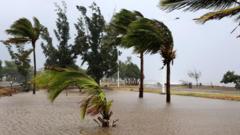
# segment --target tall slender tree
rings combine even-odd
[[[127,34],[128,28],[129,25],[133,22],[141,18],[143,18],[143,15],[139,12],[136,11],[132,12],[128,10],[124,9],[122,9],[119,13],[115,14],[112,19],[109,27],[110,27],[113,36],[114,35],[115,35],[115,39],[117,42],[116,44],[126,48],[128,48],[128,47],[121,43],[123,36]],[[141,50],[136,52],[140,54],[140,69],[141,71],[140,78],[139,97],[139,98],[143,98],[144,86],[144,51]]]
[[[6,30],[6,33],[11,36],[11,37],[4,41],[5,44],[11,44],[20,45],[30,43],[32,44],[33,52],[34,70],[34,78],[36,75],[36,52],[35,47],[36,49],[36,43],[39,38],[40,34],[42,30],[42,26],[39,21],[36,17],[33,17],[33,24],[26,18],[21,18],[13,23],[10,27],[10,28]],[[33,94],[35,94],[36,89],[35,82],[33,84]]]
[[[173,42],[171,43],[170,41],[170,44],[166,44],[161,47],[160,52],[160,53],[163,58],[163,63],[165,67],[166,65],[166,91],[167,93],[166,102],[169,103],[171,102],[171,97],[170,84],[171,86],[170,81],[171,83],[170,79],[171,75],[170,77],[171,73],[171,62],[173,65],[173,62],[176,57],[176,52],[177,51],[173,50]]]
[[[163,58],[163,64],[167,66],[167,94],[166,101],[169,103],[171,101],[170,92],[170,64],[173,60],[175,57],[175,52],[173,49],[173,40],[172,35],[170,31],[167,26],[163,24],[163,23],[156,20],[153,20],[145,18],[140,18],[140,19],[133,22],[129,25],[127,33],[123,38],[123,44],[124,44],[128,47],[134,47],[135,52],[143,52],[153,54],[160,53]]]
[[[108,44],[110,44],[106,30],[105,24],[105,20],[103,16],[99,7],[94,3],[89,7],[89,8],[91,12],[90,16],[87,15],[87,8],[86,8],[82,6],[77,6],[77,9],[80,11],[81,15],[79,19],[78,17],[78,21],[75,25],[75,27],[77,31],[77,35],[75,39],[75,48],[74,50],[78,53],[79,53],[83,61],[82,64],[87,63],[88,67],[87,70],[87,74],[88,74],[94,78],[97,83],[100,83],[100,79],[105,76],[108,77],[112,75],[116,72],[117,68],[117,58],[118,52],[116,47],[114,46],[108,46]]]
[[[58,43],[55,47],[53,44],[52,39],[49,33],[47,28],[44,28],[44,31],[41,36],[42,36],[42,39],[46,42],[42,42],[41,47],[42,45],[43,52],[45,55],[47,59],[46,58],[45,66],[53,66],[65,68],[67,67],[76,68],[78,67],[75,65],[75,61],[77,57],[78,54],[75,53],[73,45],[69,43],[70,37],[70,29],[68,19],[66,14],[67,12],[67,6],[65,2],[62,2],[63,7],[60,7],[57,3],[56,6],[57,17],[56,26],[58,28],[54,29],[54,33]]]

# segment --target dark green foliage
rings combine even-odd
[[[43,43],[42,41],[41,46],[43,50],[43,52],[46,58],[45,66],[51,65],[53,66],[57,66],[58,64],[57,60],[58,58],[57,56],[58,50],[53,46],[52,39],[50,36],[47,28],[45,28],[43,33],[41,35],[42,39],[45,40],[46,43]]]
[[[126,84],[129,85],[137,85],[139,84],[140,74],[140,70],[138,66],[136,64],[132,63],[131,58],[132,57],[128,57],[128,60],[124,62],[119,61],[119,66],[120,78],[125,81]],[[117,74],[116,72],[113,76],[114,79],[117,79]]]
[[[7,46],[8,50],[10,55],[14,61],[17,67],[18,72],[24,77],[24,81],[22,82],[23,84],[23,89],[24,91],[28,91],[30,88],[30,86],[28,82],[30,79],[31,68],[30,64],[31,60],[30,60],[29,56],[32,52],[34,50],[30,49],[25,50],[24,46],[18,46],[20,45],[16,46],[17,51],[15,52],[13,51],[12,46]]]
[[[222,80],[221,79],[221,83],[227,84],[230,83],[234,83],[235,84],[235,88],[238,89],[240,89],[240,75],[235,74],[233,71],[229,71],[225,73]]]
[[[117,68],[117,50],[116,46],[112,45],[109,45],[113,43],[109,38],[113,38],[110,36],[108,36],[108,34],[105,30],[105,22],[104,18],[101,13],[100,9],[94,2],[89,8],[91,11],[91,16],[87,16],[87,8],[86,8],[82,6],[77,6],[78,11],[79,10],[81,14],[80,18],[78,18],[78,22],[75,25],[77,32],[77,36],[75,39],[75,51],[79,53],[80,54],[83,61],[82,64],[86,63],[88,64],[87,73],[91,76],[99,83],[100,79],[105,76],[107,77],[110,76],[116,72]]]
[[[103,127],[108,127],[109,125],[109,121],[112,114],[111,108],[112,102],[113,101],[108,101],[104,92],[98,84],[90,77],[84,73],[82,72],[70,69],[56,68],[52,67],[51,69],[47,69],[47,70],[39,74],[35,79],[36,82],[38,87],[42,88],[46,88],[48,91],[48,95],[49,99],[53,102],[63,90],[64,90],[69,86],[75,85],[76,86],[80,89],[85,96],[85,98],[81,100],[81,117],[84,119],[87,114],[93,116],[100,114],[101,114],[102,117],[98,117],[98,120],[103,123],[102,124]]]
[[[5,66],[4,66],[2,70],[3,74],[6,78],[7,81],[15,81],[17,78],[19,74],[18,71],[17,66],[14,61],[4,61]]]
[[[124,9],[122,9],[119,13],[115,14],[112,19],[110,25],[112,29],[115,29],[113,30],[117,32],[115,33],[122,34],[126,34],[127,32],[128,27],[131,23],[139,18],[142,18],[143,16],[140,12],[136,11],[132,12],[128,10]]]
[[[56,26],[57,27],[54,31],[55,36],[58,42],[58,43],[57,47],[54,47],[51,36],[50,36],[48,31],[46,27],[44,30],[44,31],[41,36],[45,40],[46,44],[44,43],[41,44],[44,53],[47,59],[45,65],[46,66],[55,66],[64,68],[68,67],[72,67],[76,68],[75,61],[77,57],[77,54],[75,53],[73,45],[69,44],[70,34],[69,36],[69,31],[70,31],[68,19],[66,15],[66,9],[67,11],[66,3],[63,2],[63,8],[56,4],[57,9],[56,10],[58,18],[57,17]]]
[[[173,46],[173,39],[170,31],[163,23],[156,20],[152,20],[145,18],[141,18],[131,23],[128,28],[127,33],[123,38],[122,43],[127,46],[125,47],[131,48],[129,47],[134,47],[134,50],[139,53],[142,52],[153,54],[158,53],[160,49],[163,45],[168,46]]]

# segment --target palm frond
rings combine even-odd
[[[34,27],[35,38],[38,38],[40,34],[41,30],[42,32],[43,30],[44,29],[39,20],[35,17],[33,17]]]
[[[122,9],[120,12],[114,15],[111,21],[110,26],[118,32],[116,33],[125,34],[126,34],[129,24],[134,21],[137,20],[138,17],[142,17],[143,16],[140,12],[134,11],[136,12],[132,12],[126,9]]]
[[[205,14],[199,18],[195,19],[196,20],[201,23],[204,23],[210,20],[214,20],[215,19],[219,20],[225,17],[229,17],[239,14],[240,10],[240,6],[238,6],[236,7],[227,9],[214,12],[210,12],[206,14]]]
[[[173,50],[173,46],[169,45],[164,45],[166,46],[162,46],[160,50],[160,53],[163,59],[163,65],[165,65],[170,62],[174,62],[173,61],[176,57],[176,52],[177,51]]]
[[[165,10],[172,11],[178,9],[184,9],[184,11],[194,11],[202,9],[225,9],[233,6],[237,4],[239,5],[239,3],[235,0],[161,0],[160,5],[161,8]]]
[[[33,27],[30,21],[26,18],[20,18],[20,19],[16,21],[11,25],[10,29],[6,30],[7,34],[14,36],[20,36],[32,38],[32,37],[34,33]]]
[[[133,22],[129,25],[127,33],[123,38],[123,43],[127,48],[134,47],[134,50],[138,53],[142,52],[154,54],[160,51],[161,46],[169,44],[174,44],[171,42],[173,42],[171,33],[167,27],[161,22],[155,20],[151,20],[146,18],[142,18]]]
[[[19,43],[23,44],[24,42],[23,43],[24,39],[23,41],[24,38],[27,43],[29,41],[34,42],[38,39],[41,31],[42,31],[42,27],[39,21],[36,17],[33,18],[34,24],[33,24],[26,18],[21,18],[16,21],[11,25],[9,29],[6,30],[6,32],[7,34],[13,36],[8,40],[11,41],[18,41],[15,43]],[[13,43],[15,42],[10,42]],[[18,38],[20,39],[17,39]],[[15,40],[12,40],[13,39]],[[29,40],[26,40],[27,39]]]
[[[31,41],[30,40],[30,39],[23,37],[15,37],[13,38],[9,38],[9,39],[4,41],[3,43],[7,45],[12,44],[20,45],[24,44]]]
[[[107,101],[106,98],[105,94],[98,84],[90,77],[84,73],[82,72],[70,69],[56,68],[47,68],[49,69],[39,74],[35,79],[36,85],[40,88],[44,88],[48,90],[48,96],[51,102],[53,102],[63,90],[67,88],[68,86],[75,85],[82,90],[83,93],[87,95],[81,102],[81,117],[84,118],[86,114],[96,115],[97,114],[101,112],[105,108],[109,109],[109,108],[105,106],[110,106]]]

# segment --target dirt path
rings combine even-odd
[[[52,105],[47,99],[45,92],[38,92],[36,96],[30,93],[18,94],[11,97],[4,97],[0,98],[0,134],[3,135],[89,135],[168,135],[240,135],[240,102],[216,100],[190,97],[172,96],[173,101],[170,105],[166,105],[165,100],[165,96],[154,94],[145,94],[143,99],[137,99],[138,94],[133,92],[118,92],[108,92],[108,96],[110,99],[114,99],[113,108],[114,113],[113,118],[117,118],[121,119],[116,128],[104,129],[98,128],[91,118],[81,121],[79,115],[79,103],[80,96],[71,94],[66,97],[63,93]]]

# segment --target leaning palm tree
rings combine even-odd
[[[175,57],[175,51],[173,51],[173,40],[172,35],[170,31],[167,26],[163,24],[163,23],[156,20],[152,20],[145,18],[141,18],[131,23],[128,28],[127,34],[123,37],[122,42],[128,47],[134,47],[134,51],[137,52],[141,52],[153,54],[160,53],[163,58],[163,64],[167,66],[167,95],[166,100],[169,104],[170,100],[170,64]]]
[[[81,102],[81,115],[82,119],[84,119],[86,114],[93,116],[97,115],[98,114],[102,114],[98,118],[93,120],[103,127],[109,127],[110,123],[109,123],[111,115],[113,114],[111,110],[110,110],[112,105],[112,101],[108,101],[104,92],[98,84],[90,77],[83,72],[81,71],[77,71],[72,69],[68,69],[52,67],[48,67],[45,71],[39,74],[35,79],[38,88],[44,88],[48,90],[48,96],[51,102],[52,102],[57,98],[59,94],[70,86],[77,86],[82,92],[82,93],[86,95],[84,99]],[[115,121],[113,121],[113,126],[115,126]]]
[[[163,58],[163,62],[164,66],[166,66],[166,92],[167,93],[166,102],[169,103],[171,102],[170,84],[171,67],[171,62],[173,65],[173,61],[176,57],[176,52],[177,51],[173,50],[173,46],[170,44],[171,45],[163,46],[161,47],[160,52],[160,53]]]
[[[35,53],[36,42],[39,38],[40,34],[42,30],[42,26],[39,21],[35,16],[33,19],[33,24],[26,18],[21,18],[13,23],[10,27],[10,28],[6,30],[6,32],[7,34],[13,36],[4,41],[4,43],[8,45],[11,44],[20,45],[28,43],[31,43],[32,45],[33,51],[34,69],[34,78],[36,75],[36,51]],[[33,84],[33,93],[34,95],[36,90],[35,83],[33,83]]]
[[[115,14],[112,19],[109,27],[110,27],[109,29],[112,34],[115,35],[117,43],[114,44],[119,44],[120,46],[126,48],[130,48],[121,42],[124,35],[126,35],[128,30],[128,26],[133,22],[141,18],[143,18],[143,15],[139,12],[136,11],[132,12],[128,10],[124,9],[122,9],[119,13]],[[143,98],[144,84],[144,51],[135,51],[140,54],[140,69],[141,71],[140,78],[139,97],[139,98]]]

